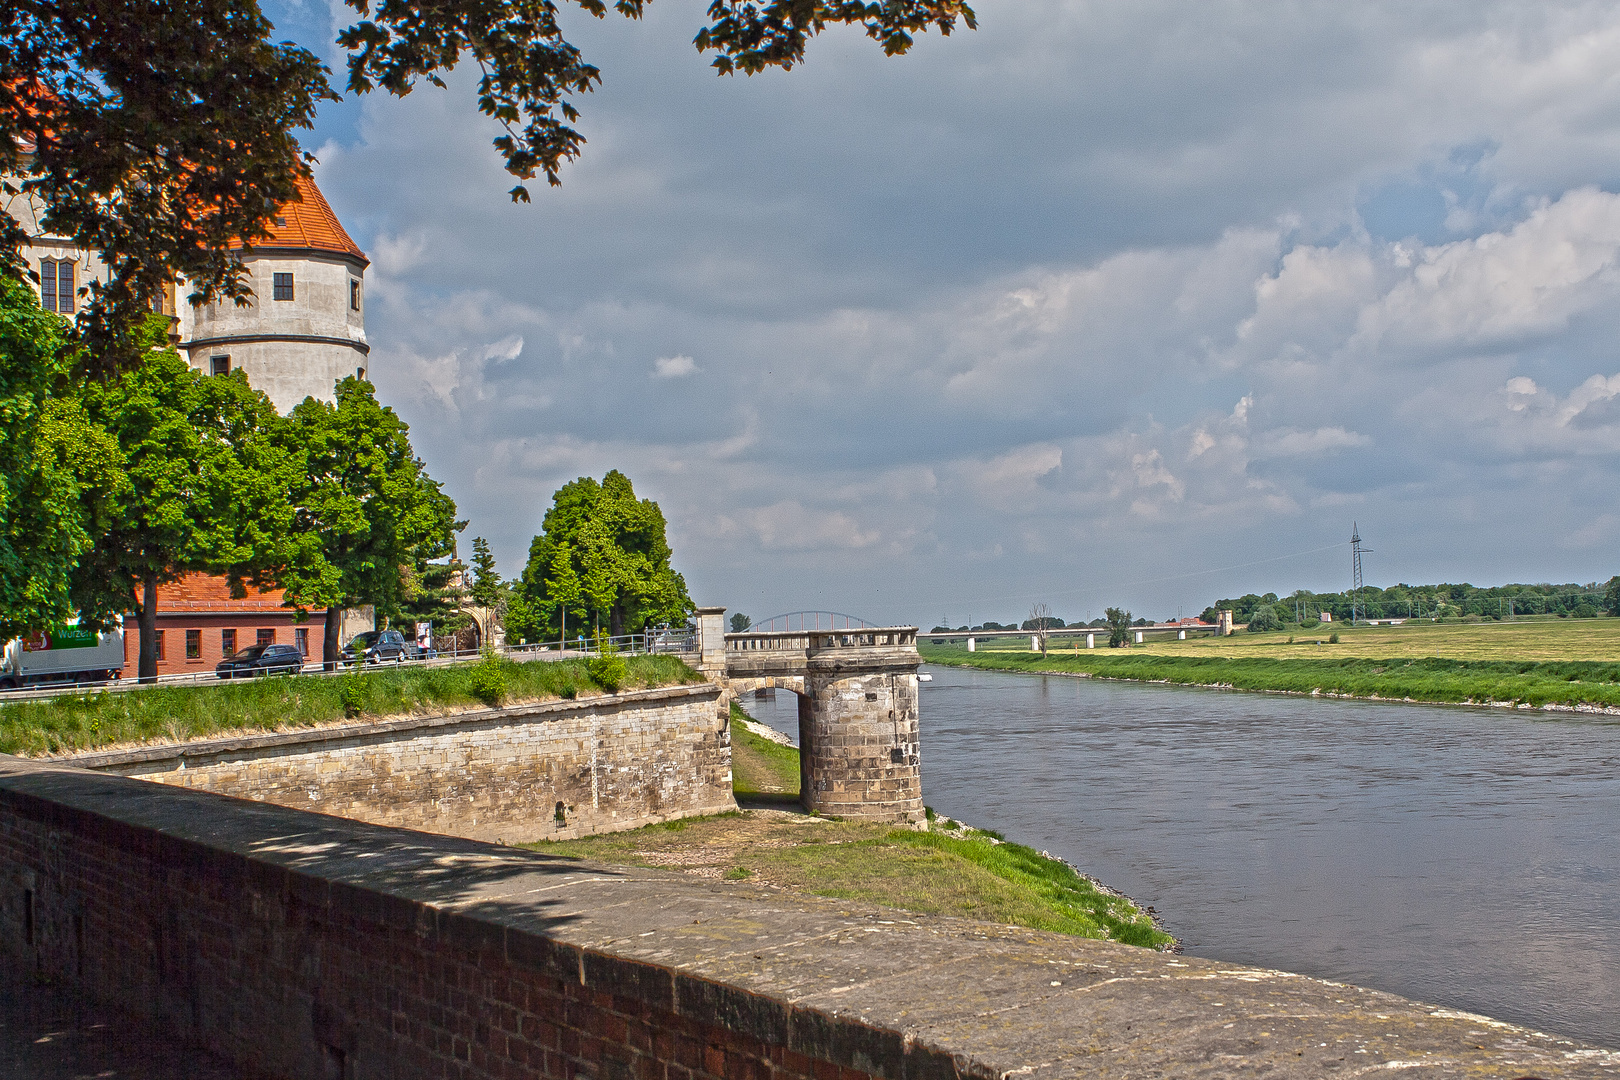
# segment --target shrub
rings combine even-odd
[[[352,719],[361,715],[369,695],[369,688],[367,680],[359,671],[352,670],[339,678],[339,700],[346,718]]]
[[[1329,640],[1329,644],[1336,644],[1340,643],[1339,633],[1335,632],[1330,635]]]
[[[507,690],[506,674],[502,669],[500,660],[493,656],[486,656],[471,668],[469,687],[472,696],[490,707],[499,706],[506,696]]]
[[[619,689],[627,679],[627,669],[624,661],[609,642],[598,637],[598,655],[588,660],[586,667],[589,678],[602,688],[611,692]]]

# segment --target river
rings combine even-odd
[[[1191,954],[1347,981],[1620,1049],[1620,722],[1617,718],[1342,701],[931,667],[921,698],[924,795],[937,811],[1064,857],[1085,872],[1154,908]],[[762,720],[797,737],[795,698],[783,692],[773,701],[743,702]]]

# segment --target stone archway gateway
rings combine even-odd
[[[852,820],[919,823],[924,820],[920,781],[917,627],[873,627],[851,617],[822,612],[793,613],[740,633],[724,633],[724,607],[698,608],[699,668],[732,695],[772,686],[799,694],[801,800],[808,810]]]

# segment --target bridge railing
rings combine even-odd
[[[846,629],[744,631],[725,635],[726,653],[731,654],[762,652],[786,652],[809,653],[838,648],[915,648],[918,628],[913,626],[899,627],[869,627]]]
[[[880,628],[858,617],[839,612],[823,611],[796,611],[773,616],[750,625],[748,630],[762,633],[836,631]]]

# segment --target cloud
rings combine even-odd
[[[1076,581],[1114,590],[1107,601],[1163,614],[1256,587],[1344,587],[1337,555],[1180,584],[1128,585],[1327,545],[1355,518],[1378,540],[1372,574],[1478,580],[1607,576],[1592,562],[1620,509],[1620,195],[1620,11],[1570,0],[1285,5],[1027,5],[991,0],[975,33],[922,38],[908,56],[886,59],[857,33],[829,32],[795,72],[717,81],[690,50],[691,10],[653,4],[643,21],[584,21],[575,40],[604,72],[604,88],[582,101],[588,148],[558,188],[513,207],[465,72],[402,99],[366,98],[351,132],[323,146],[317,179],[370,255],[367,324],[379,392],[405,415],[430,466],[514,573],[556,485],[621,467],[669,514],[678,563],[703,598],[773,610],[825,606],[883,617],[933,620],[949,595],[1017,596]]]
[[[687,377],[699,371],[692,357],[683,355],[677,355],[669,357],[660,357],[655,360],[655,369],[652,377],[663,379]]]

